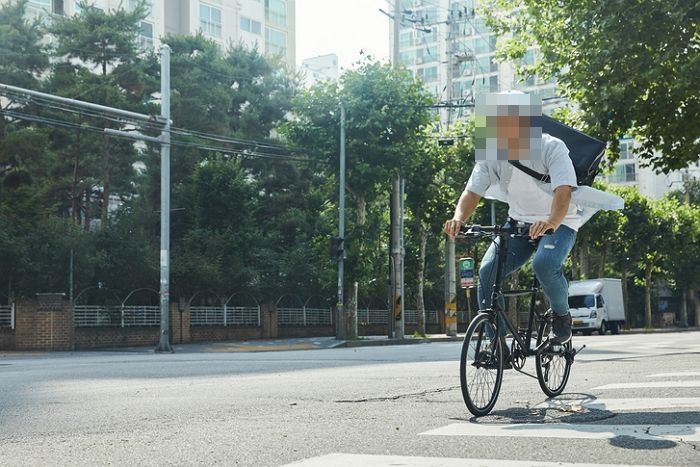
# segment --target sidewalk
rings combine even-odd
[[[351,348],[394,345],[409,345],[446,342],[461,342],[465,335],[461,333],[453,337],[442,334],[432,334],[422,337],[406,336],[402,339],[390,338],[386,336],[362,336],[356,339],[348,340],[341,340],[331,337],[285,338],[260,340],[196,343],[172,345],[175,353],[221,353],[317,350],[341,348]],[[96,349],[84,349],[77,352],[87,354],[96,352],[125,353],[154,353],[154,346],[141,346],[137,347],[115,347]],[[700,331],[699,327],[687,328],[670,328],[647,329],[641,328],[621,330],[621,334],[644,334]],[[43,356],[49,354],[69,354],[74,352],[0,351],[0,357],[18,357]]]

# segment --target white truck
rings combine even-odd
[[[619,334],[620,328],[625,321],[625,314],[621,280],[612,278],[601,278],[588,280],[570,282],[569,286],[568,297],[570,311],[572,318],[572,331],[580,331],[589,336],[594,330],[603,336],[609,329],[612,334]]]

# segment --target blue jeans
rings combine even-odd
[[[573,247],[576,237],[576,231],[562,224],[553,234],[541,237],[535,248],[526,238],[508,238],[508,254],[504,270],[501,275],[502,280],[525,264],[534,252],[533,269],[537,277],[554,313],[561,315],[569,314],[568,299],[568,284],[563,272],[563,263]],[[490,245],[481,262],[479,273],[478,300],[481,309],[490,308],[496,276],[497,254],[497,248],[496,244],[500,244],[500,237]],[[501,309],[505,310],[503,297],[500,298]]]

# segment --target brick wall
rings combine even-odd
[[[191,342],[198,342],[219,341],[234,340],[239,340],[260,339],[264,336],[262,327],[218,326],[194,326],[190,328]]]
[[[156,346],[159,341],[159,326],[135,327],[73,327],[73,313],[67,301],[54,302],[48,306],[37,300],[17,301],[16,308],[16,330],[0,329],[0,350],[42,350],[53,351],[128,346]],[[260,339],[282,337],[311,337],[334,336],[336,332],[334,326],[300,326],[278,327],[276,307],[272,304],[262,304],[261,309],[261,327],[223,326],[191,326],[189,308],[182,302],[174,300],[171,304],[170,315],[170,336],[172,344],[195,342]],[[359,335],[386,335],[386,325],[381,324],[370,326],[359,326]],[[441,333],[445,331],[437,325],[428,325],[428,333]],[[416,326],[407,326],[406,334],[412,334]]]
[[[98,348],[126,346],[157,345],[159,341],[159,327],[150,326],[148,327],[80,327],[75,329],[75,346],[76,350]]]
[[[278,333],[279,337],[320,337],[335,336],[336,332],[334,326],[285,326],[279,328]]]
[[[56,304],[47,305],[36,300],[25,300],[16,302],[15,350],[35,350],[64,351],[71,350],[73,346],[73,313],[66,300],[62,300]]]
[[[0,328],[0,350],[8,350],[15,349],[15,330],[6,328]]]
[[[371,325],[362,325],[358,326],[358,335],[363,336],[374,336],[378,335],[380,336],[387,335],[387,324],[373,324]],[[427,334],[443,334],[445,331],[437,324],[426,324],[426,330]],[[410,324],[412,325],[405,325],[405,330],[404,328],[405,335],[412,335],[417,329],[417,325]]]

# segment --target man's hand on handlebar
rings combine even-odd
[[[548,233],[553,233],[556,228],[553,224],[547,221],[537,221],[530,226],[529,234],[531,239],[536,239]]]
[[[453,218],[445,222],[443,230],[445,234],[452,238],[454,238],[459,232],[462,225],[462,221]]]

